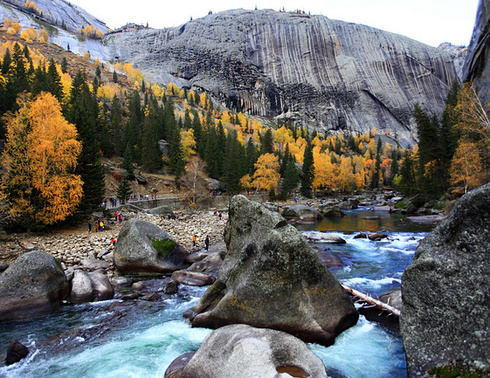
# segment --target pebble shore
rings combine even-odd
[[[194,212],[175,212],[176,219],[168,219],[162,216],[145,213],[123,213],[124,220],[121,224],[112,219],[105,219],[106,229],[101,232],[90,232],[86,229],[49,234],[22,234],[12,235],[9,240],[4,242],[0,252],[0,264],[9,264],[22,254],[32,250],[40,250],[50,254],[64,264],[67,268],[78,266],[83,260],[103,255],[112,249],[111,239],[117,239],[120,230],[125,221],[131,218],[136,218],[153,223],[165,231],[178,243],[187,249],[190,253],[204,248],[204,239],[209,235],[211,245],[223,241],[224,230],[228,217],[227,213],[223,212],[221,218],[212,211],[196,211]],[[197,247],[192,247],[192,238],[195,234],[197,238]]]

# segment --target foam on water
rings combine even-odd
[[[337,337],[334,344],[328,348],[322,347],[316,344],[309,344],[312,351],[322,359],[329,373],[339,372],[346,377],[368,377],[372,378],[381,377],[403,377],[406,375],[405,370],[405,359],[401,342],[401,338],[387,331],[383,328],[372,322],[367,321],[362,315],[356,326],[350,328]]]
[[[0,323],[0,346],[5,350],[11,337],[28,346],[31,352],[27,359],[10,366],[0,366],[0,377],[70,377],[162,377],[169,364],[181,354],[197,350],[202,341],[212,330],[192,327],[181,318],[184,311],[193,306],[206,289],[183,287],[178,295],[162,302],[148,303],[131,311],[118,329],[111,329],[108,336],[92,339],[78,338],[75,348],[54,352],[41,341],[52,338],[63,340],[64,332],[76,329],[84,329],[104,322],[110,314],[105,309],[111,302],[86,304],[66,307],[52,316],[28,322]],[[355,233],[342,233],[334,231],[348,242],[343,245],[315,243],[315,247],[328,250],[339,256],[346,266],[329,269],[340,281],[358,290],[375,295],[380,295],[400,286],[400,278],[405,267],[410,264],[419,241],[427,234],[422,232],[387,232],[388,238],[377,243],[366,239],[354,239]],[[322,359],[331,375],[339,374],[346,377],[406,377],[405,359],[401,339],[380,325],[368,321],[361,315],[358,324],[338,336],[334,345],[327,348],[316,344],[310,344],[311,349]]]

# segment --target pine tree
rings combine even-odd
[[[281,184],[281,189],[286,196],[288,191],[293,190],[296,188],[299,182],[299,174],[294,160],[291,156],[287,161],[287,163],[283,177],[283,180]]]
[[[133,159],[131,151],[131,146],[128,144],[125,150],[122,166],[126,171],[129,179],[133,179],[134,177],[134,170]]]
[[[129,200],[131,196],[132,192],[132,191],[131,187],[128,181],[124,176],[123,178],[117,189],[117,193],[116,194],[118,199],[123,203]]]
[[[110,113],[109,122],[110,125],[109,128],[110,137],[113,141],[115,151],[116,155],[121,156],[123,155],[127,147],[127,144],[124,144],[124,135],[123,114],[123,110],[119,98],[115,95],[114,95],[111,102],[112,106],[112,109]]]
[[[63,88],[60,77],[57,70],[55,62],[53,58],[51,58],[49,64],[46,77],[46,87],[45,91],[47,91],[54,95],[61,104],[63,100]]]
[[[438,197],[443,190],[442,175],[443,168],[442,159],[442,153],[440,149],[439,138],[439,125],[436,115],[431,119],[423,109],[416,103],[414,111],[414,114],[417,125],[417,129],[419,141],[418,159],[419,169],[419,175],[418,180],[420,189],[423,195],[429,199]]]
[[[225,159],[223,177],[223,189],[229,193],[237,193],[241,190],[240,179],[246,174],[246,168],[244,164],[245,151],[242,145],[237,139],[236,131],[229,133],[227,137],[226,148],[227,153]]]
[[[312,185],[314,173],[314,165],[313,152],[311,143],[308,143],[305,149],[304,154],[303,166],[301,180],[301,194],[307,198],[311,198],[312,194]]]
[[[212,177],[218,179],[220,176],[220,169],[223,165],[223,158],[222,154],[219,150],[218,137],[217,132],[215,127],[211,126],[208,130],[206,137],[206,144],[204,156],[204,159],[207,165],[207,173]]]
[[[130,144],[132,151],[132,155],[136,163],[141,163],[142,134],[142,130],[144,121],[144,113],[141,107],[141,100],[138,91],[135,90],[131,93],[129,101],[129,118],[124,130],[124,145]]]
[[[274,153],[274,144],[273,137],[271,129],[267,129],[263,135],[261,135],[261,151],[260,149],[261,154],[270,153]]]
[[[158,110],[153,102],[147,106],[147,114],[145,118],[143,133],[142,158],[143,167],[148,171],[156,171],[162,167],[162,155],[159,149],[157,132],[158,124]]]
[[[104,198],[105,185],[105,181],[104,173],[101,161],[100,148],[97,129],[98,113],[98,106],[97,101],[90,91],[88,84],[85,81],[85,75],[79,71],[73,80],[70,94],[70,98],[66,112],[65,110],[67,120],[76,126],[82,145],[82,151],[79,157],[76,173],[80,175],[83,182],[83,195],[79,209],[84,212],[90,212],[98,209]]]
[[[185,163],[183,157],[182,147],[181,142],[180,128],[178,124],[168,131],[171,133],[168,140],[169,144],[169,167],[171,171],[176,175],[176,182],[185,171]]]

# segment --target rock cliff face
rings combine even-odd
[[[413,105],[418,102],[431,112],[442,110],[448,89],[456,76],[451,54],[398,35],[361,25],[332,20],[326,17],[262,10],[232,10],[214,14],[188,22],[180,27],[161,30],[135,28],[110,34],[105,41],[109,51],[108,59],[118,58],[130,62],[142,70],[148,79],[160,82],[170,82],[205,89],[221,102],[229,101],[237,107],[256,115],[288,117],[305,121],[319,129],[366,131],[374,127],[381,131],[390,130],[392,136],[396,134],[402,143],[413,141],[414,122],[412,115]]]
[[[33,18],[40,19],[47,22],[60,26],[60,28],[63,23],[68,31],[76,32],[87,25],[91,25],[105,34],[109,29],[105,23],[97,19],[81,8],[64,0],[35,0],[36,8],[41,12],[27,12],[23,5],[25,1],[7,0],[2,0],[0,3],[0,18],[3,22],[4,18],[9,18],[14,21],[20,22],[23,27],[27,27],[31,26]]]
[[[487,0],[480,0],[479,4],[473,33],[469,48],[470,52],[463,68],[464,79],[470,81],[474,82],[477,91],[482,103],[486,105],[488,112],[490,105],[490,65],[489,61],[490,39],[490,2]]]

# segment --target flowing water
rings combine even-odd
[[[10,366],[0,365],[0,377],[163,377],[167,367],[175,358],[184,353],[197,350],[202,341],[211,330],[190,327],[182,318],[183,312],[197,302],[206,288],[185,287],[176,295],[157,302],[140,303],[129,308],[125,307],[118,308],[119,300],[77,305],[65,305],[53,315],[31,321],[0,323],[0,359],[3,360],[10,340],[15,339],[29,347],[30,353],[26,359]],[[417,243],[430,231],[430,226],[411,225],[403,216],[384,213],[376,214],[365,209],[348,212],[345,217],[331,220],[326,219],[317,224],[297,226],[303,232],[331,232],[343,237],[348,243],[341,245],[316,243],[314,248],[327,249],[339,256],[344,265],[330,269],[342,283],[372,295],[380,295],[400,286],[400,281],[403,270],[412,260]],[[358,324],[344,332],[337,338],[334,345],[328,348],[310,343],[311,349],[323,360],[330,375],[340,377],[406,377],[405,357],[400,337],[377,323],[368,321],[361,315]],[[358,231],[384,231],[390,237],[379,242],[353,238]],[[363,219],[374,215],[379,219]]]

